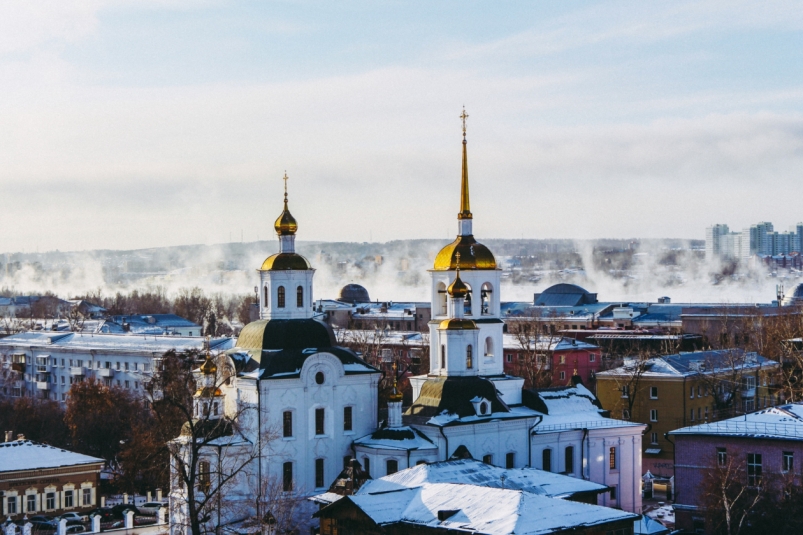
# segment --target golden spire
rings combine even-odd
[[[460,207],[460,211],[458,215],[458,219],[472,219],[473,217],[470,210],[469,191],[467,153],[466,128],[466,121],[469,116],[463,106],[463,111],[460,117],[462,121],[463,135],[462,173],[461,186]]]
[[[294,235],[297,230],[297,222],[291,214],[288,207],[288,202],[287,183],[288,177],[286,171],[283,177],[284,183],[284,208],[282,213],[276,221],[274,227],[278,235]]]
[[[397,384],[397,364],[394,360],[392,367],[393,377],[393,389],[391,393],[388,398],[390,402],[400,402],[403,398],[403,394],[398,391]]]

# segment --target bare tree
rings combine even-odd
[[[749,520],[766,496],[767,482],[761,479],[761,475],[748,474],[745,465],[745,456],[736,452],[728,455],[727,459],[707,471],[703,493],[703,500],[708,522],[716,534],[729,535],[740,535],[750,524]]]

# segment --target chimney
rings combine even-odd
[[[24,434],[18,434],[16,439],[21,441],[26,439],[25,438]]]
[[[11,442],[13,439],[13,431],[6,431],[5,434],[5,442]]]

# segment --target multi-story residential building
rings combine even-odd
[[[102,333],[122,333],[176,335],[189,337],[202,335],[203,326],[174,314],[132,314],[111,316],[97,330]]]
[[[781,403],[770,385],[770,378],[780,365],[757,354],[737,349],[681,353],[642,360],[632,359],[625,366],[597,373],[597,395],[603,407],[616,417],[648,425],[643,442],[643,468],[658,476],[672,477],[674,468],[674,445],[665,436],[670,431],[700,422],[709,422]]]
[[[706,258],[746,259],[756,255],[772,256],[777,255],[784,255],[794,252],[800,253],[803,248],[803,222],[791,227],[789,232],[776,232],[772,223],[768,222],[760,222],[744,229],[740,232],[731,232],[727,224],[716,224],[706,228]]]
[[[503,338],[504,362],[504,372],[525,378],[529,376],[527,368],[534,367],[549,373],[552,382],[548,386],[566,386],[572,384],[572,378],[577,375],[587,384],[592,385],[595,380],[595,374],[599,371],[602,358],[601,350],[598,346],[575,339],[557,335],[553,336],[542,335],[532,339],[513,334],[505,334]]]
[[[791,404],[773,407],[730,419],[672,430],[669,434],[675,445],[675,510],[676,528],[689,532],[711,532],[711,526],[706,526],[705,485],[720,484],[739,486],[756,486],[765,482],[764,489],[770,492],[783,490],[783,485],[775,485],[782,481],[792,481],[799,485],[801,480],[803,451],[803,404]],[[712,477],[718,477],[721,481],[712,481]]]
[[[0,395],[15,397],[30,397],[66,401],[71,384],[93,377],[108,385],[127,389],[144,395],[144,383],[150,378],[155,360],[171,350],[178,352],[203,350],[205,342],[203,338],[195,337],[82,333],[78,332],[43,332],[20,333],[0,339]],[[233,338],[217,338],[210,341],[212,351],[221,351],[233,347]]]

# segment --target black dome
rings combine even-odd
[[[593,294],[581,287],[573,284],[559,283],[548,288],[539,294],[535,294],[534,302],[535,306],[577,306],[597,303],[597,294]]]
[[[275,320],[260,320],[250,323],[244,327],[237,341],[237,347],[249,350],[273,350],[319,348],[331,347],[336,345],[336,340],[333,332],[330,327],[323,323],[314,319]]]
[[[351,303],[366,303],[370,302],[370,298],[367,289],[358,284],[348,284],[341,289],[337,300],[339,301]]]

